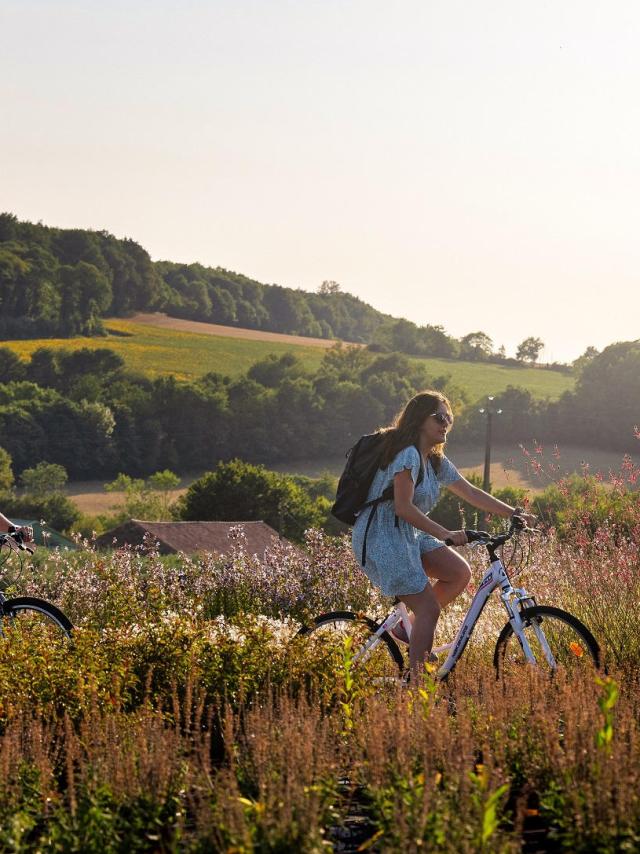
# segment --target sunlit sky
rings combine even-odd
[[[265,282],[314,290],[327,278],[381,310],[422,323],[440,324],[456,337],[481,329],[512,356],[520,340],[532,334],[545,340],[542,360],[572,360],[588,347],[639,338],[640,220],[640,3],[584,0],[490,0],[480,3],[455,0],[289,0],[126,0],[71,2],[67,0],[0,0],[0,209],[47,225],[101,229],[139,241],[154,258],[226,267]]]

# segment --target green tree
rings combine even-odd
[[[12,495],[4,498],[3,512],[11,518],[17,518],[43,520],[47,524],[54,529],[63,532],[71,531],[75,523],[81,515],[77,507],[67,496],[59,492],[44,496],[27,493],[20,496]]]
[[[246,373],[249,378],[268,388],[276,388],[286,377],[291,378],[298,376],[303,372],[301,360],[289,351],[280,356],[270,354],[252,365]]]
[[[81,515],[76,505],[61,491],[67,481],[67,473],[63,466],[41,462],[34,467],[23,470],[20,480],[25,492],[21,496],[11,495],[5,499],[5,513],[19,518],[42,519],[53,528],[60,531],[69,531]]]
[[[330,348],[325,352],[319,373],[320,376],[329,374],[341,380],[353,380],[357,378],[362,370],[372,362],[373,357],[370,351],[362,347],[345,345],[338,343]]]
[[[301,542],[306,529],[316,525],[321,521],[316,506],[307,493],[290,477],[273,472],[260,465],[252,465],[236,458],[228,463],[219,463],[215,470],[207,473],[190,486],[181,505],[180,516],[185,520],[255,521],[262,520],[276,529],[282,535]]]
[[[577,381],[575,393],[562,399],[557,406],[558,416],[567,435],[574,440],[578,438],[585,443],[599,445],[606,439],[607,446],[623,450],[636,450],[638,442],[634,435],[634,428],[639,427],[638,404],[640,397],[640,341],[614,343],[588,360],[583,366]]]
[[[12,460],[10,455],[4,448],[0,447],[0,492],[4,492],[10,490],[14,482],[14,477],[12,469]]]
[[[33,495],[44,496],[61,492],[68,480],[67,470],[62,466],[54,463],[40,462],[35,467],[24,469],[20,477],[21,483],[25,491]]]
[[[593,359],[599,355],[599,352],[597,348],[593,346],[588,346],[585,350],[583,354],[572,362],[572,367],[575,375],[579,377],[582,371]]]
[[[540,353],[544,347],[544,342],[539,337],[526,337],[518,346],[516,354],[516,359],[520,361],[528,361],[534,364],[538,359]]]
[[[313,318],[302,292],[274,285],[267,287],[263,297],[264,304],[270,314],[270,323],[269,328],[295,334],[303,334],[304,329]]]
[[[49,347],[41,347],[34,351],[27,367],[27,379],[41,386],[56,388],[59,387],[62,374],[60,364],[60,353],[54,349]]]
[[[105,524],[118,524],[131,518],[142,519],[149,521],[157,521],[162,519],[162,503],[159,495],[151,490],[143,479],[134,478],[121,472],[114,481],[105,484],[105,491],[113,493],[123,493],[124,497],[122,504],[115,505],[111,508],[113,515],[109,521],[105,520]]]
[[[418,329],[418,342],[419,352],[423,355],[428,356],[448,358],[455,358],[458,354],[459,346],[455,340],[446,333],[441,325],[427,325]]]
[[[26,374],[26,367],[23,361],[8,347],[0,347],[0,383],[4,383],[23,380]]]
[[[149,477],[147,482],[151,490],[159,495],[162,509],[163,518],[168,518],[170,515],[169,509],[170,501],[170,492],[178,487],[181,479],[172,471],[165,469],[165,470],[156,472]]]
[[[468,334],[461,339],[460,344],[460,358],[473,361],[485,361],[492,355],[493,342],[491,338],[484,332],[479,331]]]
[[[322,295],[327,295],[339,293],[342,290],[338,282],[331,280],[324,280],[319,287],[317,292]]]
[[[178,486],[180,480],[178,476],[166,468],[153,474],[148,479],[134,478],[121,472],[113,481],[105,484],[105,491],[112,493],[122,493],[124,497],[123,503],[112,508],[114,515],[108,519],[102,521],[107,525],[118,524],[131,518],[143,519],[147,521],[160,521],[172,518],[170,506],[170,491]]]

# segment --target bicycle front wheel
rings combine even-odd
[[[403,673],[405,666],[404,658],[398,646],[389,633],[384,632],[366,648],[379,628],[379,624],[369,617],[345,611],[337,611],[323,614],[315,618],[311,624],[300,629],[297,635],[307,637],[321,645],[323,650],[335,663],[336,669],[340,668],[345,659],[345,653],[348,648],[354,672],[363,675],[367,681],[382,682],[388,681],[395,682]]]
[[[18,632],[31,638],[41,638],[48,641],[63,638],[70,638],[73,627],[71,622],[62,611],[50,603],[34,597],[18,597],[4,602],[3,608],[1,632],[5,637],[8,633]]]
[[[549,606],[533,606],[522,610],[521,615],[524,625],[524,635],[535,658],[536,664],[550,672],[562,669],[569,675],[592,671],[600,667],[600,653],[598,645],[590,631],[574,616],[560,609]],[[521,670],[526,661],[522,645],[518,637],[514,633],[511,623],[507,623],[503,629],[496,644],[494,655],[494,664],[498,677],[507,676],[517,670]]]

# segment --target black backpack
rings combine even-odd
[[[366,526],[361,566],[364,566],[366,561],[366,537],[377,506],[383,501],[393,500],[393,484],[389,485],[380,496],[367,501],[368,493],[379,466],[385,432],[363,435],[347,453],[347,460],[338,484],[336,498],[331,511],[332,515],[340,521],[351,526],[355,523],[357,515],[369,506],[373,508]],[[416,486],[424,479],[424,465],[420,453],[420,469]],[[396,527],[398,522],[396,517]]]

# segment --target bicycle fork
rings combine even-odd
[[[527,607],[535,605],[535,599],[524,588],[513,588],[505,572],[501,587],[501,599],[506,610],[515,635],[522,649],[526,660],[533,665],[537,664],[536,658],[528,639],[525,630],[528,626],[532,627],[537,640],[544,655],[551,668],[555,669],[557,665],[541,625],[541,621],[536,619],[527,623],[522,616],[522,611]]]

